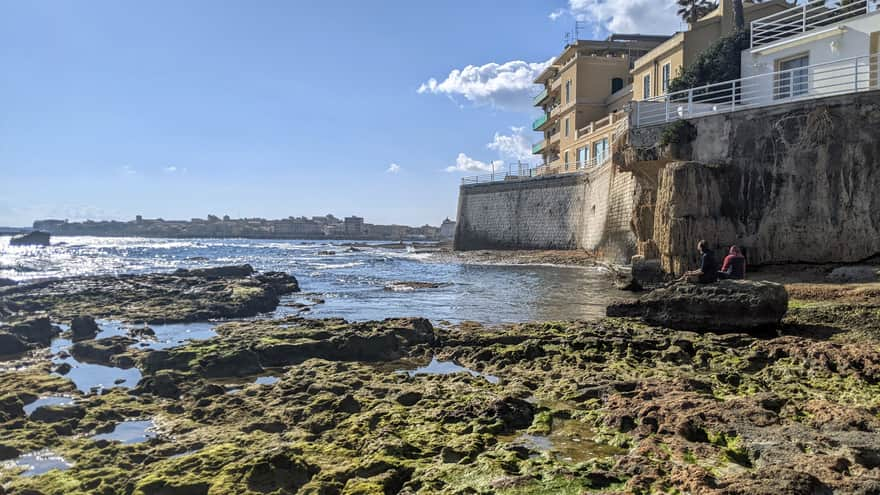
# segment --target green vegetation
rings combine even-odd
[[[669,92],[675,92],[710,84],[734,80],[741,78],[741,52],[750,46],[750,32],[746,30],[721,38],[711,45],[698,56],[694,63],[684,68],[677,77],[670,81]]]

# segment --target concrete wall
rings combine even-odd
[[[617,171],[613,164],[609,163],[592,171],[535,178],[531,180],[462,186],[460,191],[458,217],[454,247],[459,250],[490,249],[583,249],[593,251],[604,258],[618,261],[627,260],[635,251],[635,237],[630,226],[633,204],[634,181],[631,174]]]

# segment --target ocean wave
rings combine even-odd
[[[347,268],[353,268],[358,266],[362,266],[366,263],[362,262],[348,262],[350,263],[331,264],[319,263],[312,266],[313,269],[320,270],[327,270]]]

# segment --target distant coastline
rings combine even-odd
[[[332,215],[317,217],[291,217],[275,220],[256,218],[233,219],[227,216],[221,217],[210,215],[204,219],[179,220],[147,219],[138,216],[132,221],[94,221],[72,222],[52,219],[38,220],[33,223],[33,230],[45,231],[54,236],[138,237],[159,238],[192,239],[232,238],[289,240],[293,239],[318,240],[383,241],[395,242],[416,241],[440,241],[451,238],[454,231],[454,222],[446,219],[440,227],[425,225],[418,227],[399,225],[384,225],[365,223],[363,218],[354,216],[340,219]]]

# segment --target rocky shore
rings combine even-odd
[[[788,285],[788,311],[782,322],[759,333],[715,333],[703,328],[671,330],[630,318],[608,318],[593,322],[544,322],[487,328],[477,324],[443,325],[418,318],[352,323],[337,319],[252,318],[273,310],[283,296],[299,289],[294,277],[278,273],[256,273],[248,266],[155,275],[79,278],[0,288],[0,345],[6,339],[17,353],[0,362],[0,494],[114,494],[163,495],[218,494],[638,493],[765,494],[880,493],[880,288],[873,285]],[[129,380],[85,390],[67,363],[136,372]],[[164,332],[194,330],[208,319],[216,320],[206,339],[158,344]]]

